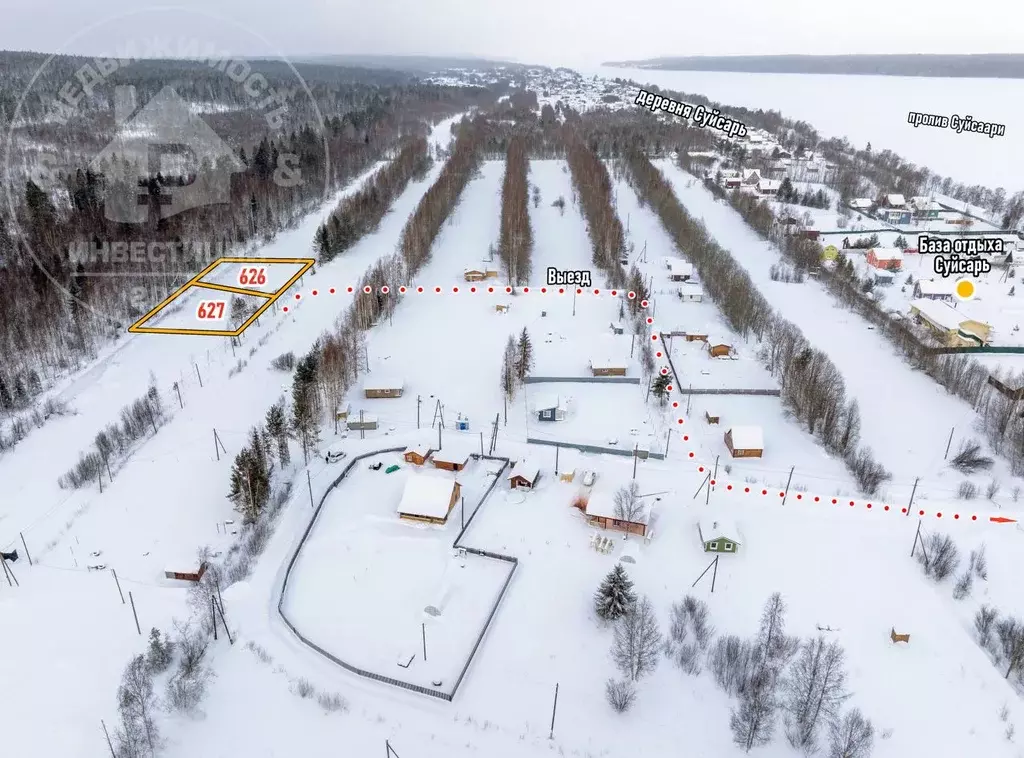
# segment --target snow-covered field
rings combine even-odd
[[[653,331],[684,325],[710,329],[737,348],[736,359],[713,359],[683,340],[669,345],[681,381],[663,407],[635,384],[527,384],[504,412],[499,372],[506,339],[528,329],[542,364],[584,375],[595,353],[606,357],[621,300],[607,295],[468,293],[461,273],[498,239],[503,161],[487,161],[443,229],[416,284],[445,291],[406,294],[392,318],[367,333],[366,374],[347,398],[353,411],[376,415],[380,429],[336,437],[331,423],[323,426],[323,444],[341,442],[350,454],[433,440],[444,413],[443,446],[476,451],[496,436],[496,455],[536,461],[542,472],[536,491],[512,494],[503,478],[476,514],[462,544],[517,557],[520,564],[453,704],[355,677],[299,642],[276,613],[287,567],[318,501],[344,465],[310,459],[308,490],[301,455],[286,474],[298,484],[250,578],[223,589],[232,640],[219,639],[210,652],[216,674],[199,718],[160,716],[167,758],[251,755],[365,755],[386,740],[402,758],[565,755],[596,758],[678,754],[740,756],[729,731],[730,702],[708,675],[686,676],[666,659],[639,687],[638,708],[620,717],[605,703],[604,682],[616,674],[607,654],[612,632],[592,614],[592,593],[627,545],[637,560],[627,568],[640,593],[650,596],[664,629],[670,604],[690,592],[708,602],[718,634],[752,635],[765,598],[780,590],[789,605],[788,633],[808,637],[823,628],[846,648],[851,698],[879,728],[875,757],[1014,755],[998,712],[1006,703],[1009,722],[1024,725],[1024,706],[972,638],[971,619],[978,600],[996,603],[1005,611],[1024,611],[1017,585],[1021,530],[964,520],[943,522],[966,549],[984,539],[991,555],[989,579],[957,607],[946,586],[934,586],[908,555],[918,523],[890,509],[846,506],[855,491],[847,472],[786,414],[777,397],[685,395],[686,388],[774,388],[756,359],[756,346],[735,339],[711,302],[680,302],[663,259],[677,255],[654,214],[620,181],[616,199],[639,268],[652,282]],[[115,569],[145,631],[185,612],[185,591],[162,576],[166,563],[202,544],[227,551],[235,517],[226,498],[230,462],[268,406],[290,387],[290,377],[269,367],[286,350],[302,354],[351,302],[342,291],[379,257],[392,253],[405,220],[440,170],[437,164],[423,181],[411,184],[377,231],[296,287],[303,299],[252,326],[237,349],[212,338],[137,336],[67,389],[80,415],[53,421],[0,461],[5,490],[0,526],[14,548],[22,530],[38,564],[16,564],[21,587],[0,586],[0,643],[4,681],[20,690],[0,715],[4,747],[21,755],[92,756],[106,749],[99,720],[112,724],[117,682],[124,663],[145,644],[109,570],[88,571],[89,561]],[[291,575],[283,607],[297,628],[344,661],[431,686],[455,677],[507,573],[507,565],[468,556],[463,566],[450,547],[463,517],[458,506],[444,527],[399,522],[395,508],[411,466],[387,474],[364,461],[329,496]],[[836,360],[861,408],[865,437],[898,475],[891,491],[921,475],[917,498],[932,507],[955,486],[941,463],[949,426],[969,430],[972,412],[905,365],[853,315],[840,311],[819,286],[770,283],[766,270],[777,258],[734,214],[677,170],[664,166],[684,202],[735,255],[779,310]],[[559,451],[558,470],[587,469],[598,474],[593,490],[611,493],[634,478],[654,504],[651,541],[610,533],[614,549],[606,555],[589,547],[595,530],[571,504],[582,484],[558,481],[553,448],[525,444],[543,424],[530,415],[532,397],[545,390],[571,397],[569,418],[543,426],[583,441],[618,436],[620,445],[675,429],[666,461]],[[54,481],[122,405],[145,391],[152,371],[174,416],[100,490],[60,491]],[[545,268],[592,269],[585,223],[570,202],[562,215],[550,201],[573,195],[564,161],[532,161],[530,175],[543,200],[530,210],[536,242],[530,288],[543,286]],[[721,557],[712,593],[709,574],[691,587],[711,561],[697,538],[696,521],[722,517],[738,522],[740,553]],[[765,430],[765,457],[733,464],[727,457],[722,434],[731,425],[759,425]],[[283,257],[305,256],[322,213],[313,215],[259,254]],[[473,462],[460,476],[468,509],[487,486],[492,463]],[[404,381],[402,398],[367,400],[362,387],[387,375]],[[315,692],[344,696],[349,710],[325,713],[303,682]],[[796,755],[781,736],[759,753],[770,758]],[[421,653],[425,623],[428,659],[400,669],[399,656]],[[913,635],[911,645],[895,646],[888,637],[891,628]],[[718,458],[715,491],[697,491]],[[182,404],[165,389],[175,380],[182,391]],[[704,422],[705,409],[722,416],[718,426]],[[446,122],[435,129],[435,141],[448,140]],[[629,332],[614,340],[629,356]],[[785,506],[778,494],[794,471]]]

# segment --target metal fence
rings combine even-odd
[[[780,397],[782,392],[778,389],[741,389],[731,388],[721,389],[699,388],[687,388],[680,393],[686,395],[740,395]]]
[[[527,437],[527,443],[534,444],[557,447],[575,449],[585,452],[589,452],[601,454],[610,454],[628,457],[634,456],[634,448],[627,448],[609,447],[542,439],[532,438]],[[647,451],[646,457],[658,460],[664,460],[665,454],[661,452]]]
[[[346,477],[355,465],[361,460],[378,455],[404,451],[407,446],[401,446],[372,451],[353,457],[341,473],[325,490],[287,566],[277,607],[280,617],[300,642],[344,669],[359,676],[421,694],[451,702],[465,677],[474,658],[506,593],[518,565],[518,559],[469,547],[462,548],[469,554],[509,563],[511,567],[455,683],[450,692],[443,692],[357,667],[343,660],[303,635],[288,617],[283,607],[292,571],[303,548],[316,523],[328,496]],[[454,541],[453,547],[462,547],[459,543],[473,519],[493,490],[510,461],[506,458],[473,454],[473,459],[501,460],[502,465],[494,479],[478,502],[470,517]]]
[[[619,384],[628,384],[639,385],[641,381],[639,377],[609,376],[589,376],[567,377],[544,377],[528,376],[525,380],[525,384],[554,383],[596,383]]]

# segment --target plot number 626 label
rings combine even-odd
[[[224,319],[226,301],[220,300],[203,300],[198,305],[196,315],[199,320],[212,321],[219,321]]]
[[[239,285],[263,285],[267,283],[266,269],[262,267],[248,267],[240,269],[238,279]]]

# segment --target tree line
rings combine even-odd
[[[415,137],[405,141],[400,147],[397,155],[369,179],[359,191],[342,199],[317,230],[314,239],[314,248],[320,263],[325,263],[347,250],[364,236],[376,230],[380,222],[395,200],[405,189],[413,178],[421,179],[431,166],[427,140],[423,137]]]
[[[715,242],[703,224],[693,219],[678,200],[670,184],[642,151],[634,149],[625,160],[624,165],[641,202],[649,205],[658,215],[667,233],[694,264],[707,291],[735,331],[745,337],[753,335],[760,344],[759,356],[769,372],[779,381],[782,399],[809,433],[817,437],[828,451],[842,458],[864,492],[873,495],[891,475],[873,457],[869,449],[859,447],[860,416],[857,401],[848,399],[842,375],[828,356],[812,346],[797,327],[780,316],[762,295],[747,273],[728,252]]]
[[[525,140],[521,137],[514,137],[509,143],[506,161],[506,167],[501,196],[502,204],[498,251],[509,285],[528,285],[532,266],[533,236],[529,215],[529,197],[527,176],[529,168],[529,159]]]
[[[581,136],[575,131],[569,131],[565,135],[567,160],[571,173],[574,190],[574,203],[577,195],[586,222],[592,246],[593,262],[606,276],[606,286],[621,288],[625,281],[625,274],[619,259],[625,250],[623,227],[614,208],[611,178],[605,165],[595,153],[583,141]]]

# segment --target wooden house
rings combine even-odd
[[[902,194],[894,194],[887,194],[885,198],[886,203],[890,208],[899,209],[905,208],[907,204],[905,198]]]
[[[684,302],[702,302],[704,295],[703,291],[699,284],[691,280],[683,283],[677,290],[680,299]]]
[[[553,394],[541,394],[536,397],[534,401],[534,411],[539,421],[563,421],[567,416],[567,409],[560,396]]]
[[[464,270],[464,278],[466,282],[475,282],[484,281],[487,277],[487,272],[480,267],[471,267]]]
[[[641,536],[645,536],[650,522],[651,510],[649,504],[645,504],[640,508],[640,512],[627,519],[623,518],[623,514],[617,512],[613,494],[604,490],[600,490],[591,493],[587,501],[584,512],[590,524],[606,529],[611,529]]]
[[[341,421],[347,420],[350,414],[351,410],[351,406],[348,404],[340,404],[336,409],[336,420]]]
[[[461,494],[461,486],[459,482],[448,477],[428,474],[413,474],[407,479],[401,499],[396,510],[401,519],[444,525]]]
[[[692,278],[694,270],[692,264],[688,262],[679,260],[671,260],[669,263],[669,277],[671,281],[680,282],[688,281]]]
[[[849,206],[852,210],[862,212],[870,211],[874,207],[874,203],[871,199],[865,198],[856,198],[850,201]]]
[[[432,449],[426,445],[419,445],[407,448],[403,455],[405,462],[416,465],[421,466],[426,462],[430,455]]]
[[[467,466],[470,456],[464,449],[458,449],[450,446],[447,450],[443,449],[434,452],[431,458],[435,468],[450,471],[461,471]]]
[[[403,380],[395,378],[382,378],[378,379],[374,378],[368,378],[364,385],[364,394],[366,398],[371,399],[398,398],[402,396],[404,389],[404,384]]]
[[[761,458],[763,454],[763,432],[761,428],[756,426],[733,426],[725,434],[724,439],[731,456],[735,458],[748,458],[752,457]]]
[[[708,338],[706,341],[706,348],[710,356],[715,358],[720,357],[727,357],[733,354],[733,347],[727,342],[718,338]]]
[[[525,460],[522,460],[517,462],[510,472],[507,476],[508,481],[511,489],[533,489],[539,477],[539,467]]]
[[[176,560],[172,566],[165,569],[164,575],[166,579],[196,582],[200,581],[205,573],[208,566],[206,562],[201,560],[197,556],[185,559]]]
[[[739,532],[736,526],[730,522],[720,519],[697,524],[699,538],[705,552],[728,553],[736,553],[740,544],[738,540]]]
[[[720,416],[715,412],[707,410],[705,412],[705,418],[708,424],[720,424]]]
[[[510,306],[507,304],[502,304],[500,303],[495,305],[495,312],[500,313],[508,313]]]
[[[780,188],[781,184],[780,180],[762,178],[757,184],[757,189],[760,194],[766,196],[773,196],[777,194]]]
[[[378,427],[378,421],[376,416],[364,413],[351,416],[346,420],[346,426],[349,431],[376,430]]]
[[[912,220],[912,211],[906,208],[895,208],[890,207],[886,208],[880,208],[875,212],[879,219],[888,223],[896,225],[903,225],[910,224]]]
[[[962,347],[981,346],[987,344],[991,337],[991,325],[969,316],[945,302],[922,298],[911,301],[911,314],[916,317],[917,321],[927,327],[941,344],[951,347]]]
[[[590,368],[593,376],[625,376],[627,372],[627,362],[621,359],[601,358],[602,359],[595,358],[590,361]]]
[[[869,265],[877,268],[896,271],[901,270],[904,254],[903,249],[893,248],[875,247],[877,248],[871,248],[867,251],[866,260]]]

